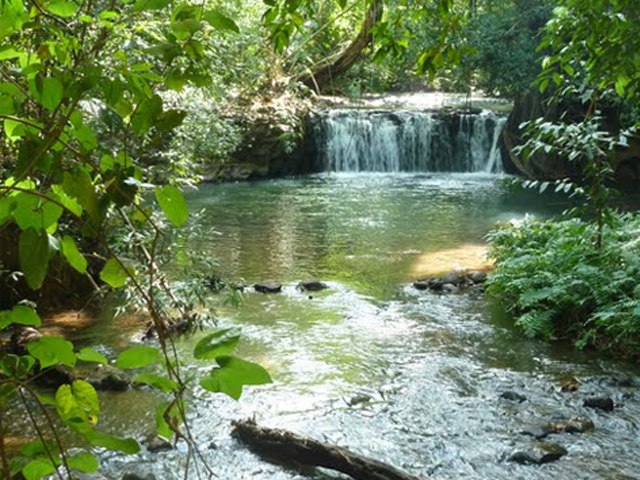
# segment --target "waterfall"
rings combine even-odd
[[[315,144],[321,168],[325,171],[348,172],[475,172],[498,173],[503,172],[499,138],[507,119],[487,110],[476,114],[458,112],[390,111],[338,109],[328,111],[318,116],[314,125]]]

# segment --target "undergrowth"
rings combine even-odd
[[[487,282],[487,292],[503,301],[510,313],[514,315],[516,324],[527,336],[547,339],[568,338],[576,341],[578,347],[596,346],[631,351],[640,345],[640,214],[616,213],[605,230],[601,249],[593,242],[598,234],[597,226],[579,219],[559,221],[543,221],[527,218],[522,222],[494,230],[488,236],[491,257],[496,260],[497,269]]]

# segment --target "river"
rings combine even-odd
[[[192,211],[204,210],[200,222],[213,230],[188,247],[220,262],[220,273],[232,280],[258,281],[272,279],[284,283],[283,293],[268,295],[248,291],[241,307],[221,307],[217,313],[219,327],[240,326],[244,335],[237,353],[261,364],[271,372],[274,384],[248,388],[239,402],[197,388],[189,402],[192,430],[205,456],[220,479],[301,480],[308,477],[297,471],[263,462],[230,437],[230,420],[251,417],[266,425],[287,428],[355,450],[432,479],[511,480],[515,479],[620,480],[640,477],[640,457],[635,454],[640,438],[640,406],[637,371],[631,365],[576,351],[572,347],[528,341],[510,326],[499,306],[476,294],[444,295],[414,290],[411,284],[420,271],[462,265],[476,258],[484,236],[496,223],[522,219],[527,213],[543,217],[559,214],[568,205],[563,198],[519,190],[514,193],[502,176],[479,174],[333,174],[281,180],[203,186],[188,199]],[[539,467],[517,465],[506,460],[512,451],[535,442],[520,431],[562,416],[586,415],[595,422],[595,431],[580,435],[554,434],[547,440],[563,445],[570,453],[559,461]],[[153,407],[159,396],[141,388],[103,395],[104,429],[142,439],[153,431]],[[176,450],[127,456],[111,454],[105,473],[119,479],[123,472],[153,473],[160,479],[181,479],[187,451],[181,443]],[[84,334],[87,341],[101,342],[110,337],[106,353],[112,353],[125,346],[129,334],[118,328],[101,326]],[[609,394],[622,405],[610,414],[583,408],[582,401],[589,392]],[[211,365],[191,359],[190,350],[208,330],[178,340],[188,371],[205,373]],[[330,289],[310,296],[295,289],[298,281],[312,277],[329,283]],[[559,383],[573,376],[584,383],[578,393],[560,393]],[[499,396],[508,389],[526,396],[524,403],[514,403]],[[357,397],[370,396],[370,401],[349,405]],[[615,384],[630,376],[631,387]],[[319,478],[342,478],[324,472]]]

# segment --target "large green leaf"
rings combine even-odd
[[[90,362],[107,364],[108,362],[106,357],[95,350],[90,348],[82,348],[77,354],[77,359],[86,362]]]
[[[108,260],[100,273],[100,279],[109,285],[114,288],[118,288],[123,286],[129,277],[126,270],[114,259]]]
[[[172,0],[139,0],[135,2],[133,7],[133,11],[158,10],[165,8],[172,3]]]
[[[58,16],[65,17],[70,17],[74,15],[78,11],[78,7],[73,1],[59,0],[51,0],[47,6],[47,9],[52,13]]]
[[[30,228],[47,230],[48,232],[53,233],[57,227],[57,223],[63,212],[63,208],[52,202],[26,192],[22,192],[15,196],[14,201],[15,208],[13,208],[12,214],[16,222],[22,231]]]
[[[21,355],[21,356],[10,354],[5,354],[0,361],[0,370],[6,377],[11,378],[22,379],[28,375],[35,363],[35,359],[28,355]]]
[[[225,394],[236,400],[240,398],[244,385],[259,385],[273,382],[267,371],[260,365],[231,356],[216,357],[216,361],[220,367],[214,369],[205,377],[200,380],[200,385],[207,390],[216,393],[220,392]]]
[[[140,451],[140,447],[134,439],[128,438],[124,440],[102,432],[92,431],[85,434],[85,436],[91,445],[104,448],[115,451],[119,451],[128,454],[135,454]]]
[[[42,85],[41,102],[44,107],[50,111],[54,111],[63,99],[63,87],[59,80],[53,77],[48,77],[43,80]]]
[[[31,355],[38,360],[43,368],[60,363],[70,366],[74,366],[76,362],[76,357],[73,348],[73,344],[59,337],[44,336],[38,340],[27,344],[27,349]]]
[[[122,352],[118,357],[115,365],[120,368],[125,368],[125,369],[142,367],[150,365],[156,362],[159,356],[159,351],[153,347],[143,345],[139,345],[130,348]]]
[[[179,227],[185,223],[188,217],[188,208],[182,192],[176,187],[169,185],[157,186],[155,189],[155,196],[160,206],[167,217],[175,226]]]
[[[220,356],[230,355],[237,345],[240,339],[240,333],[239,329],[233,328],[228,329],[223,329],[206,336],[197,343],[194,352],[195,358],[202,359],[214,359]]]
[[[28,463],[25,467],[22,468],[22,473],[26,480],[39,480],[44,477],[52,474],[56,471],[56,467],[53,465],[49,459],[41,458],[37,458]]]
[[[99,462],[95,456],[89,453],[85,452],[81,452],[67,458],[67,462],[70,468],[84,473],[92,473],[98,470],[99,466]]]
[[[76,244],[74,239],[66,234],[62,240],[62,252],[65,257],[71,266],[80,273],[83,274],[86,272],[87,262],[83,255],[79,251]]]
[[[19,244],[19,256],[21,268],[25,276],[26,281],[30,288],[36,290],[40,288],[47,274],[49,259],[49,242],[48,235],[42,230],[37,231],[33,228],[29,228],[21,233]]]
[[[38,314],[32,308],[22,305],[17,305],[10,311],[0,312],[0,330],[13,323],[18,324],[32,326],[41,326],[41,320]]]
[[[226,16],[216,9],[212,9],[205,13],[204,18],[211,26],[219,30],[225,30],[234,32],[239,33],[239,28],[235,22],[230,18]]]
[[[100,412],[99,401],[97,393],[92,385],[82,380],[75,380],[72,385],[64,385],[60,386],[56,393],[55,399],[58,412],[60,416],[64,421],[73,426],[83,426],[86,428],[90,424],[94,424]]]
[[[140,383],[148,385],[153,387],[163,392],[167,393],[178,389],[178,384],[173,380],[167,377],[154,374],[150,373],[145,373],[136,376],[132,379],[134,383]]]

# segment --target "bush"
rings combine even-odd
[[[579,348],[589,345],[606,346],[626,349],[640,346],[640,215],[616,213],[610,225],[605,228],[603,245],[599,249],[593,239],[598,236],[598,226],[579,219],[560,221],[540,221],[530,218],[509,227],[496,229],[488,235],[490,254],[497,262],[497,269],[488,281],[488,292],[503,301],[516,320],[516,324],[529,337],[555,338],[560,337],[575,339]]]

